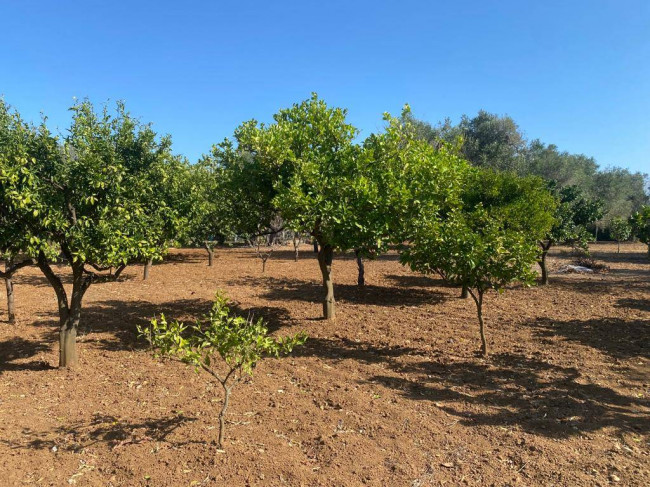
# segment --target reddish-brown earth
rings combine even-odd
[[[214,267],[206,267],[206,254],[199,250],[176,250],[142,282],[142,267],[128,268],[124,282],[93,285],[86,296],[78,369],[57,370],[56,296],[37,269],[25,269],[15,278],[18,324],[8,326],[4,309],[0,314],[0,485],[154,486],[249,485],[355,486],[504,485],[541,486],[650,485],[649,431],[650,427],[650,265],[642,245],[624,245],[617,256],[614,245],[598,244],[591,250],[598,261],[608,264],[610,271],[592,275],[551,275],[551,286],[488,294],[485,311],[492,354],[488,361],[475,355],[479,341],[473,301],[458,299],[459,290],[403,269],[393,253],[367,264],[365,289],[356,288],[356,262],[350,257],[337,257],[333,266],[338,304],[336,322],[322,322],[318,265],[306,245],[297,264],[289,248],[274,253],[263,276],[259,259],[248,249],[220,250]],[[205,313],[216,288],[224,289],[241,309],[266,318],[278,335],[306,330],[311,339],[290,357],[263,360],[252,379],[234,390],[224,451],[217,451],[215,421],[222,390],[181,363],[156,361],[135,337],[135,327],[157,313],[187,320]],[[566,250],[554,250],[550,264],[555,268],[571,258]]]

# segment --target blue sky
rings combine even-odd
[[[175,150],[194,160],[227,135],[242,121],[253,118],[267,122],[277,109],[308,97],[314,90],[330,104],[349,108],[349,119],[366,135],[382,128],[382,112],[398,114],[404,103],[410,103],[416,116],[434,122],[450,116],[456,122],[463,113],[474,115],[480,108],[514,117],[528,138],[539,138],[564,150],[592,155],[602,167],[616,165],[650,173],[650,3],[646,0],[482,1],[279,1],[84,1],[4,1],[0,7],[3,20],[0,35],[0,93],[28,119],[38,120],[40,111],[48,115],[51,126],[66,129],[73,97],[88,97],[95,103],[119,99],[125,100],[130,111],[162,132],[172,134]]]

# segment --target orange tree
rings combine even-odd
[[[52,135],[44,125],[32,129],[32,141],[28,156],[3,159],[0,174],[3,189],[2,214],[12,214],[19,218],[14,242],[28,242],[25,253],[34,259],[56,293],[59,315],[59,366],[74,366],[78,361],[76,338],[81,316],[83,296],[94,282],[117,279],[128,263],[160,257],[162,250],[164,224],[158,224],[174,214],[156,215],[157,210],[168,208],[165,201],[154,202],[155,197],[164,197],[150,188],[150,169],[171,159],[169,138],[158,138],[149,125],[143,125],[129,115],[123,104],[118,103],[115,115],[111,115],[106,107],[97,113],[89,101],[72,106],[73,119],[67,135],[61,139]],[[70,267],[72,275],[71,291],[64,284],[64,279],[57,271],[54,262],[62,263]],[[8,237],[3,233],[3,246]]]
[[[642,242],[648,246],[648,255],[650,258],[650,205],[643,205],[642,208],[630,217],[630,221],[634,235]]]
[[[439,273],[446,281],[464,286],[468,291],[476,305],[481,341],[481,353],[487,357],[488,350],[483,313],[484,295],[491,289],[502,292],[511,284],[517,282],[527,285],[534,284],[535,273],[531,270],[539,255],[538,238],[550,229],[553,219],[554,200],[549,193],[530,191],[536,187],[541,187],[541,180],[518,177],[512,174],[476,169],[469,172],[464,185],[465,189],[460,204],[437,213],[421,214],[409,223],[409,246],[401,253],[401,261],[416,271],[426,273]]]

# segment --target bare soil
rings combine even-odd
[[[594,258],[610,269],[593,275],[551,273],[548,287],[520,288],[487,295],[485,312],[492,355],[488,360],[476,356],[480,343],[473,301],[459,299],[460,290],[435,279],[413,274],[390,253],[366,265],[366,288],[357,288],[354,256],[337,256],[333,265],[338,316],[335,322],[321,321],[320,276],[314,253],[305,245],[296,264],[291,247],[274,252],[263,275],[260,261],[250,249],[219,249],[214,267],[207,267],[207,254],[201,250],[173,250],[165,262],[154,266],[149,281],[142,281],[142,266],[128,268],[123,282],[93,285],[86,296],[79,345],[81,366],[74,370],[57,369],[57,300],[37,268],[24,269],[15,279],[18,324],[8,325],[3,302],[0,314],[0,485],[155,486],[247,485],[336,486],[522,485],[539,486],[650,485],[650,263],[641,244],[623,244],[619,255],[614,244],[593,245]],[[135,327],[157,314],[189,320],[205,314],[216,289],[224,289],[243,312],[265,317],[277,335],[306,330],[311,339],[290,357],[263,360],[253,378],[233,391],[224,453],[214,445],[221,388],[183,364],[156,360],[136,337]],[[573,259],[567,249],[552,250],[551,270]]]

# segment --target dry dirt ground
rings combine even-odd
[[[155,486],[249,485],[352,486],[507,485],[538,486],[650,485],[650,264],[643,245],[623,245],[620,255],[610,243],[592,247],[592,254],[611,269],[595,275],[551,275],[551,286],[492,293],[485,299],[491,358],[478,358],[479,339],[473,301],[458,299],[459,291],[435,279],[413,274],[392,253],[367,264],[367,287],[357,289],[355,260],[341,255],[333,262],[339,313],[335,322],[321,321],[319,270],[313,253],[305,246],[297,264],[288,248],[274,253],[263,276],[260,261],[249,249],[222,249],[211,269],[202,250],[174,250],[164,263],[154,266],[150,280],[141,281],[142,267],[129,268],[122,282],[93,285],[86,296],[78,370],[57,370],[56,296],[37,269],[25,269],[16,278],[17,325],[7,325],[4,309],[0,314],[0,485]],[[184,319],[202,316],[217,288],[224,289],[243,311],[265,317],[278,335],[305,330],[311,339],[290,357],[264,360],[256,369],[254,378],[233,391],[224,453],[216,448],[216,416],[221,389],[183,364],[155,360],[135,335],[135,327],[157,313]],[[572,259],[567,250],[555,249],[550,264],[556,268]]]

